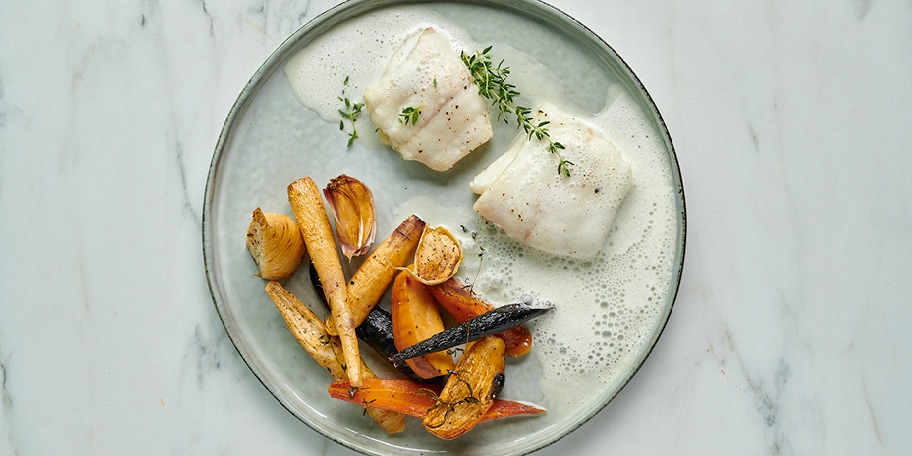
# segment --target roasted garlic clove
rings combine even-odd
[[[283,214],[275,213],[264,213],[260,208],[256,208],[253,213],[252,219],[248,227],[246,238],[246,246],[258,268],[257,276],[269,280],[282,280],[289,277],[302,263],[306,252],[306,248],[301,234],[295,222],[289,217]]]
[[[426,226],[416,249],[414,267],[407,270],[420,281],[428,285],[434,285],[442,283],[455,275],[463,259],[463,251],[457,239],[447,228],[438,226],[433,228]]]
[[[323,192],[334,216],[336,237],[344,255],[350,260],[354,256],[359,256],[367,253],[375,240],[376,222],[376,216],[372,192],[364,183],[357,179],[343,174],[331,180]]]

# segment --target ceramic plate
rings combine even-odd
[[[285,408],[316,431],[345,446],[367,454],[523,454],[545,447],[578,427],[610,402],[647,358],[669,319],[683,265],[685,222],[683,190],[671,139],[654,103],[638,79],[613,49],[580,23],[546,4],[523,0],[446,3],[353,0],[345,2],[310,22],[282,43],[253,76],[228,115],[213,157],[205,195],[203,243],[206,270],[214,303],[229,336],[250,369]],[[529,299],[552,301],[556,310],[528,324],[536,340],[529,355],[508,361],[502,398],[531,402],[548,409],[548,414],[482,423],[464,437],[446,442],[427,434],[417,419],[410,419],[405,432],[388,436],[356,406],[329,398],[327,388],[331,379],[294,340],[268,296],[245,247],[246,229],[254,209],[291,214],[285,190],[290,181],[310,175],[320,186],[342,173],[359,178],[373,189],[378,211],[378,239],[382,239],[408,214],[415,213],[432,225],[446,225],[462,240],[467,262],[460,268],[460,280],[475,283],[477,291],[496,304]],[[358,122],[359,138],[348,147],[350,128],[334,111],[345,97],[356,103],[377,65],[369,63],[397,45],[389,40],[390,32],[405,33],[430,25],[471,40],[511,68],[511,78],[521,93],[520,102],[546,99],[577,115],[599,121],[633,167],[636,186],[621,205],[604,248],[595,260],[577,261],[548,257],[519,245],[474,214],[468,183],[509,145],[518,132],[514,124],[496,123],[494,139],[446,172],[434,172],[416,162],[407,162],[381,144],[365,113]],[[304,268],[284,284],[320,315],[325,314]],[[292,89],[298,77],[311,78],[321,97],[337,106],[307,106]],[[396,375],[369,354],[367,362],[382,375]],[[321,56],[300,68],[299,52]],[[358,266],[343,259],[347,274]]]

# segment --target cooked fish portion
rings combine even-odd
[[[445,171],[473,150],[490,139],[493,133],[486,105],[459,54],[451,48],[448,39],[430,27],[405,40],[394,53],[386,70],[377,85],[367,88],[362,96],[373,123],[379,127],[381,138],[406,160],[416,160],[437,171]],[[406,109],[418,110],[417,117],[404,119],[400,117]]]
[[[473,207],[477,213],[499,226],[511,237],[541,251],[570,258],[585,259],[594,257],[602,248],[619,206],[634,184],[631,168],[615,145],[600,132],[588,124],[559,110],[550,104],[542,104],[534,122],[550,121],[548,127],[552,139],[561,143],[566,149],[561,152],[564,158],[574,163],[571,177],[562,177],[557,170],[558,158],[547,150],[547,142],[531,139],[521,133],[506,152],[471,182],[471,190],[480,195]]]

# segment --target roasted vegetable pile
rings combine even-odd
[[[532,334],[522,323],[551,310],[522,303],[495,306],[485,301],[454,277],[464,257],[458,241],[446,227],[430,227],[415,214],[404,220],[372,251],[376,226],[373,196],[369,188],[357,179],[343,175],[331,180],[322,192],[310,177],[298,179],[288,186],[288,198],[294,218],[255,209],[247,235],[247,246],[257,266],[258,275],[269,281],[265,288],[295,339],[332,378],[328,391],[332,397],[357,404],[389,434],[403,431],[406,416],[418,417],[427,431],[443,439],[453,439],[469,431],[481,422],[512,416],[542,414],[545,410],[530,404],[498,399],[504,384],[505,356],[523,356],[532,348]],[[330,313],[325,321],[318,317],[319,303],[304,304],[278,281],[289,278],[304,261],[309,256],[311,280],[324,297]],[[378,378],[360,357],[359,338],[377,351],[403,374],[403,378]],[[348,257],[367,255],[351,277],[345,277],[338,254]],[[389,311],[380,302],[390,288]],[[332,224],[324,202],[325,196],[334,219]]]

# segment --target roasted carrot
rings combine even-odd
[[[413,417],[422,418],[426,415],[427,411],[436,404],[436,398],[442,388],[438,385],[417,383],[413,381],[401,379],[377,379],[365,379],[361,387],[353,387],[349,383],[337,381],[332,383],[329,388],[330,397],[365,406],[391,410]]]
[[[456,320],[461,323],[468,321],[495,308],[476,294],[468,287],[464,285],[453,277],[444,282],[430,287],[430,291],[439,305]],[[515,357],[525,355],[532,347],[532,334],[524,325],[519,325],[496,334],[504,340],[507,356]]]
[[[444,325],[435,301],[425,285],[419,281],[407,271],[402,271],[394,280],[391,295],[391,310],[394,342],[398,351],[420,342],[444,330]],[[408,364],[420,377],[428,379],[447,374],[455,366],[452,357],[445,349],[429,351],[407,360],[399,360]]]
[[[480,422],[488,421],[505,418],[524,415],[534,415],[546,413],[547,410],[527,402],[495,399],[491,406],[481,418]]]
[[[442,389],[439,385],[419,383],[403,379],[392,379],[374,378],[364,380],[361,387],[353,387],[347,382],[341,381],[333,382],[329,388],[329,393],[333,398],[372,408],[381,408],[421,419],[425,417],[429,409],[435,406]],[[546,409],[524,402],[495,399],[492,405],[481,417],[481,422],[510,417],[546,413]]]
[[[444,350],[490,335],[496,334],[550,311],[554,307],[548,306],[537,307],[527,303],[516,303],[498,307],[459,325],[445,330],[400,351],[393,359],[393,363],[400,363],[412,358],[424,355],[428,353]]]

